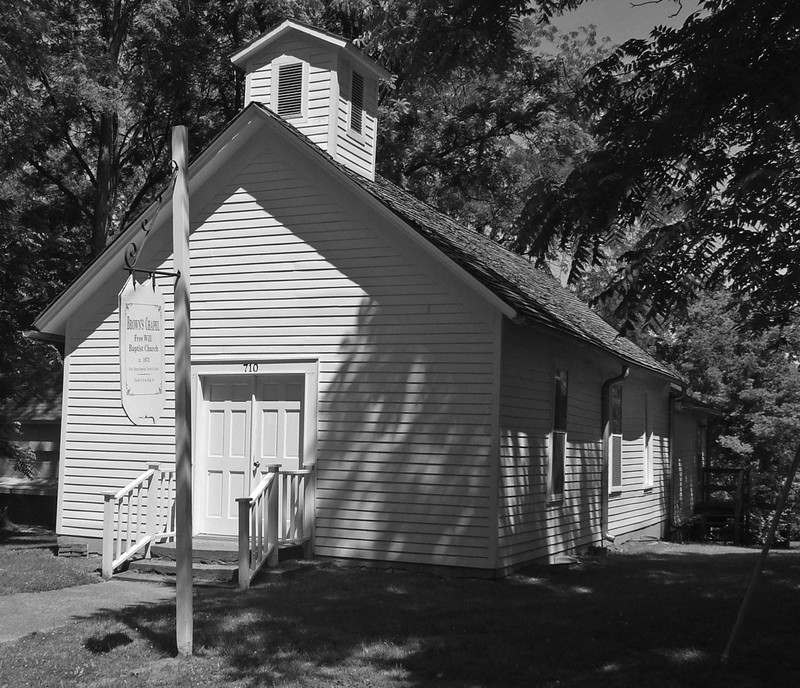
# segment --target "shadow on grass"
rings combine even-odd
[[[119,647],[131,644],[133,640],[128,634],[120,632],[113,632],[100,637],[94,637],[87,639],[84,645],[91,652],[97,654],[107,653]]]
[[[797,656],[799,556],[774,555],[733,661],[724,675],[711,676],[729,633],[756,557],[754,552],[713,556],[636,555],[591,560],[576,569],[534,568],[504,581],[446,580],[430,576],[362,570],[322,570],[292,582],[260,587],[244,593],[227,590],[199,593],[194,606],[196,654],[216,659],[226,680],[245,685],[292,683],[299,685],[474,686],[712,686],[715,680],[726,686],[800,686],[800,661]],[[173,606],[161,606],[125,612],[118,618],[164,652],[175,653]]]

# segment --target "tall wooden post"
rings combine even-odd
[[[192,466],[190,305],[189,218],[189,198],[187,160],[188,136],[186,126],[177,126],[172,129],[172,157],[177,166],[177,174],[173,196],[173,241],[174,267],[178,274],[174,294],[175,416],[176,468],[176,625],[177,647],[179,655],[188,656],[193,652],[193,622],[192,541]]]

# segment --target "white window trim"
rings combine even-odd
[[[293,64],[302,64],[301,100],[301,115],[287,118],[287,121],[296,122],[305,122],[308,118],[309,65],[308,62],[289,55],[283,55],[272,61],[271,66],[270,108],[274,113],[278,114],[279,71],[281,66]]]
[[[566,482],[567,462],[569,435],[568,425],[570,391],[569,370],[567,366],[557,362],[553,367],[551,373],[550,410],[550,431],[548,435],[548,442],[546,476],[546,502],[548,506],[561,506],[564,502],[566,490]],[[561,369],[567,373],[567,381],[565,429],[555,429],[556,415],[556,398],[554,386],[557,374]],[[555,477],[553,472],[555,443],[554,439],[557,434],[563,435],[564,457],[561,465],[562,483],[559,491],[555,491],[553,482]]]
[[[652,396],[647,392],[645,392],[644,399],[644,420],[643,443],[643,489],[650,489],[654,487],[654,454],[653,439],[652,416]]]
[[[249,359],[245,361],[196,363],[192,364],[193,395],[194,441],[198,443],[204,404],[202,390],[202,382],[209,377],[218,376],[228,377],[241,375],[246,376],[275,374],[280,375],[293,374],[304,375],[304,409],[303,426],[306,430],[303,437],[303,467],[309,467],[317,462],[318,393],[319,367],[318,360],[297,360]]]
[[[347,119],[347,130],[349,135],[354,139],[360,142],[364,141],[367,122],[367,116],[365,107],[367,91],[367,77],[362,73],[350,67],[349,74],[349,91],[348,106],[346,115]],[[354,104],[353,103],[353,74],[357,72],[362,77],[362,97],[361,120],[361,132],[351,127]]]
[[[608,470],[609,474],[608,479],[608,488],[609,494],[619,494],[623,488],[623,478],[624,448],[623,435],[620,433],[614,433],[608,435],[608,445],[607,449],[609,460]],[[615,438],[619,438],[620,444],[620,468],[619,483],[614,484],[613,477],[613,446]]]
[[[566,461],[568,438],[567,431],[556,430],[554,429],[549,433],[548,440],[548,459],[546,481],[546,491],[547,495],[546,499],[548,504],[559,504],[563,502],[566,489],[565,487],[566,473]],[[554,478],[553,471],[554,463],[553,463],[555,443],[554,438],[556,434],[564,435],[564,455],[562,463],[562,484],[560,492],[555,492],[553,482]]]
[[[618,494],[623,491],[624,475],[623,469],[624,463],[624,441],[622,432],[616,433],[610,431],[613,424],[613,405],[611,402],[611,396],[613,392],[613,386],[608,392],[609,397],[608,401],[609,415],[608,421],[609,425],[609,432],[607,440],[608,472],[608,494]],[[620,461],[619,482],[614,484],[613,457],[613,447],[615,438],[619,438],[620,446]],[[620,430],[622,430],[624,417],[624,395],[621,402]],[[621,383],[616,383],[620,390],[620,394],[624,393]]]

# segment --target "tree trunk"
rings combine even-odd
[[[114,139],[114,115],[110,112],[103,112],[100,117],[100,124],[97,169],[96,177],[97,182],[92,233],[92,257],[98,256],[104,249],[106,244],[108,228],[110,223],[110,214],[112,194],[113,174]]]

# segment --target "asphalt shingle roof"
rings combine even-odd
[[[339,163],[295,128],[261,104],[254,104],[313,150],[396,215],[525,318],[594,345],[626,361],[652,370],[677,381],[679,376],[628,339],[622,336],[585,303],[556,280],[548,270],[537,267],[525,258],[506,249],[494,241],[466,227],[387,180],[377,175],[373,182]]]
[[[621,335],[572,292],[560,284],[547,269],[537,267],[522,256],[509,251],[492,240],[459,224],[451,218],[429,206],[387,180],[379,177],[373,182],[348,171],[349,176],[366,189],[468,272],[524,317],[593,344],[632,363],[651,369],[672,378],[677,378],[675,372],[659,362],[635,344]]]

